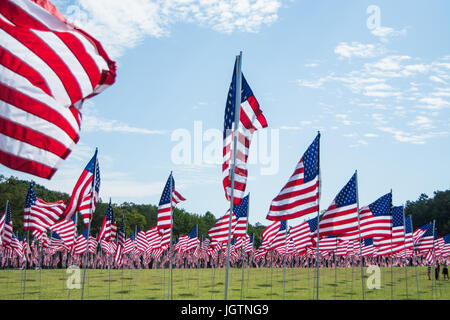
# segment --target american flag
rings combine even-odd
[[[236,60],[233,75],[227,98],[224,120],[223,143],[223,162],[222,167],[223,179],[223,183],[226,199],[231,201],[231,168],[233,160],[233,147],[234,135],[237,135],[236,157],[234,179],[233,204],[238,206],[244,197],[248,173],[247,170],[247,162],[252,136],[254,131],[267,127],[267,122],[252,91],[247,82],[243,74],[241,72],[241,103],[238,108],[239,112],[239,124],[235,125],[236,101],[236,70],[237,58]]]
[[[337,247],[335,253],[336,256],[344,256],[348,254],[349,252],[349,247],[351,242],[352,244],[352,241],[348,240],[339,240],[337,244]]]
[[[33,183],[30,183],[25,201],[24,218],[24,230],[35,230],[39,232],[46,232],[47,228],[53,225],[62,215],[66,207],[66,202],[61,200],[53,203],[48,203],[37,197],[33,187]]]
[[[339,240],[337,236],[335,235],[331,235],[322,238],[322,236],[319,241],[319,251],[324,252],[331,252],[336,251],[338,242]],[[316,242],[317,243],[314,238],[313,239],[312,237],[314,246],[316,246]]]
[[[132,233],[126,240],[124,245],[124,249],[123,254],[128,254],[133,252],[134,250],[134,236]]]
[[[126,240],[125,240],[126,238],[124,226],[124,216],[122,216],[121,225],[118,234],[117,240],[117,244],[120,246],[124,246]]]
[[[365,238],[362,242],[362,255],[363,257],[370,256],[374,254],[375,254],[376,249],[374,245],[373,238]]]
[[[216,221],[215,225],[208,231],[208,235],[210,236],[212,240],[221,243],[225,243],[228,241],[229,227],[229,223],[230,215],[228,210],[227,214],[226,214]],[[236,217],[233,213],[232,216],[232,222],[231,235],[233,235],[237,222]]]
[[[137,229],[136,244],[136,251],[139,252],[145,252],[148,246],[148,243],[145,231],[141,231],[138,227]]]
[[[98,235],[97,240],[98,241],[102,240],[108,241],[112,240],[111,237],[111,225],[113,213],[113,209],[111,203],[111,199],[108,206],[108,207],[103,220],[102,226]]]
[[[202,256],[205,260],[206,258],[211,244],[211,240],[209,239],[204,239],[202,242],[201,246]]]
[[[124,220],[123,215],[122,217],[122,221],[121,226],[119,230],[117,240],[116,238],[117,243],[117,247],[115,255],[115,262],[118,266],[122,266],[123,260],[123,256],[125,240]]]
[[[76,215],[75,215],[69,220],[62,220],[56,223],[50,227],[51,230],[57,232],[60,236],[62,239],[64,243],[68,248],[72,248],[73,245],[76,239]]]
[[[316,217],[304,222],[297,226],[292,227],[290,230],[290,236],[293,240],[296,247],[298,251],[304,251],[308,246],[312,246],[312,242],[311,239],[312,235],[316,232],[317,228],[317,224],[318,218]]]
[[[336,235],[353,232],[358,229],[357,202],[357,174],[356,172],[349,181],[338,194],[329,207],[323,215],[319,223],[320,236]]]
[[[249,194],[243,198],[241,204],[238,205],[233,207],[233,210],[237,220],[236,227],[235,227],[233,235],[236,237],[245,237],[247,234],[248,211],[249,210]]]
[[[167,181],[160,200],[158,208],[157,225],[158,229],[167,229],[171,227],[171,213],[173,209],[178,203],[187,200],[179,194],[175,189],[175,182],[173,177],[171,173]]]
[[[98,245],[98,243],[95,237],[91,236],[89,236],[88,247],[88,251],[91,253],[96,253]]]
[[[112,249],[111,245],[112,243],[103,239],[101,239],[100,242],[100,246],[103,251],[108,254],[112,253]]]
[[[14,234],[12,234],[11,241],[10,245],[13,251],[22,259],[25,257],[24,254],[22,241],[19,238],[19,236],[16,237]]]
[[[168,248],[170,244],[170,229],[163,229],[159,230],[161,237],[161,238],[159,246],[156,248]]]
[[[320,132],[303,155],[290,178],[277,196],[272,201],[269,212],[267,216],[267,220],[283,220],[292,219],[317,212],[319,208],[319,148]]]
[[[413,232],[413,238],[414,244],[416,247],[421,240],[427,230],[432,228],[432,224],[431,222],[424,225],[417,229]]]
[[[115,82],[116,65],[108,56],[98,41],[66,20],[60,12],[47,0],[3,0],[0,10],[0,27],[2,31],[2,44],[0,48],[1,63],[0,68],[0,126],[1,130],[0,141],[0,163],[10,168],[44,178],[50,179],[70,153],[73,147],[80,140],[81,108],[84,100],[97,94]]]
[[[85,227],[87,227],[95,211],[96,205],[98,200],[100,187],[100,171],[97,156],[97,148],[95,153],[81,174],[73,190],[70,201],[63,215],[68,221],[77,211],[81,214]]]
[[[196,225],[189,234],[186,235],[179,238],[179,245],[182,253],[183,252],[190,251],[190,250],[195,249],[198,245],[200,241],[198,238],[198,225]]]
[[[252,253],[254,249],[254,234],[250,235],[252,236],[248,236],[247,234],[246,238],[248,238],[248,241],[245,242],[244,247],[244,252],[247,253]]]
[[[284,221],[280,221],[280,225],[272,240],[269,245],[268,250],[274,250],[282,246],[285,246],[287,239],[287,222],[283,220]]]
[[[259,248],[257,249],[261,252],[268,251],[273,240],[276,236],[281,226],[281,222],[279,221],[275,221],[263,230],[262,235],[262,242]]]
[[[450,234],[449,234],[443,237],[444,243],[444,245],[442,251],[442,256],[446,257],[450,256]]]
[[[407,216],[406,218],[405,216],[405,246],[407,250],[411,250],[414,248],[413,237],[412,222],[412,218],[411,216]]]
[[[378,254],[383,255],[400,252],[404,249],[405,231],[404,225],[403,206],[392,207],[392,230],[391,235],[382,237],[374,237],[375,245],[378,250]]]
[[[0,228],[1,236],[0,234],[1,244],[5,247],[9,247],[10,245],[13,233],[13,225],[11,217],[11,209],[9,203],[9,201],[7,201],[4,213],[0,221]]]
[[[391,233],[392,221],[391,206],[392,208],[392,193],[388,193],[367,206],[362,207],[359,214],[360,216],[360,230],[362,239],[366,238],[381,237],[390,237]],[[348,235],[354,235],[354,238],[358,238],[358,230]],[[347,234],[343,235],[346,236]]]
[[[77,238],[76,242],[74,246],[74,252],[76,255],[80,255],[85,253],[87,250],[88,229],[89,228],[85,228],[83,232]]]
[[[161,239],[162,238],[158,231],[158,229],[156,226],[146,231],[146,236],[148,244],[148,248],[151,249],[158,248],[160,247]]]
[[[423,251],[425,250],[432,249],[433,247],[434,238],[436,233],[435,232],[434,224],[435,223],[431,222],[419,228],[421,230],[425,230],[425,231],[417,242],[416,246],[415,244],[415,249],[419,251]]]
[[[56,251],[64,250],[67,248],[64,243],[64,242],[61,237],[57,232],[53,231],[51,231],[50,243],[49,244],[50,248]]]

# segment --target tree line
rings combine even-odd
[[[405,207],[405,215],[412,215],[414,230],[435,219],[438,236],[450,234],[450,189],[445,191],[435,191],[432,198],[422,193],[417,201],[407,201]],[[125,202],[121,204],[112,204],[114,216],[119,229],[123,216],[125,232],[127,236],[135,232],[136,225],[140,230],[148,230],[156,225],[158,205],[148,204],[137,204],[130,202]],[[6,177],[0,174],[0,206],[5,207],[7,199],[10,202],[14,231],[21,233],[23,229],[23,219],[25,200],[30,182],[13,177]],[[212,212],[208,211],[203,214],[191,213],[186,211],[182,208],[174,208],[174,219],[173,234],[175,238],[189,233],[198,224],[199,238],[206,238],[208,231],[216,223],[216,217]],[[70,198],[69,194],[49,190],[35,182],[33,187],[37,196],[47,202],[53,202],[64,199],[68,204]],[[99,232],[109,203],[99,199],[91,224],[91,235],[95,236]],[[260,245],[262,232],[267,227],[259,223],[248,225],[248,235],[254,234],[256,247]],[[78,219],[78,232],[81,233],[84,229],[81,219]]]

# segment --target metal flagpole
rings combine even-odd
[[[172,172],[171,170],[170,177],[170,220],[170,234],[169,255],[169,271],[168,278],[169,282],[168,287],[168,300],[173,300],[173,295],[172,268],[172,247],[173,227],[173,208],[172,204],[173,192],[173,179]]]
[[[254,232],[252,235],[252,247],[250,253],[248,257],[248,261],[247,268],[248,269],[247,276],[247,286],[246,291],[248,294],[248,290],[250,278],[250,265],[251,263],[250,256],[255,257],[253,256],[254,250],[254,243],[255,239],[254,236]]]
[[[92,184],[92,196],[90,200],[90,217],[88,225],[87,239],[88,239],[87,245],[89,244],[90,232],[91,223],[93,216],[94,212],[92,212],[92,208],[94,199],[95,188],[96,182],[96,178],[98,167],[98,160],[97,156],[98,148],[96,148],[95,155],[94,170]],[[86,252],[84,257],[85,257],[83,265],[83,279],[82,283],[81,300],[83,300],[84,296],[85,277],[86,273],[86,269],[88,261],[89,252],[87,246],[87,250]]]
[[[319,184],[318,202],[317,221],[317,240],[316,261],[316,299],[319,300],[319,247],[320,229],[319,225],[320,225],[319,221],[320,215],[320,205],[321,185],[321,180],[320,175],[321,177],[320,170],[320,131],[318,131],[319,138],[318,145],[319,171],[318,170],[319,180],[318,178]]]
[[[358,180],[357,171],[357,170],[355,171],[356,175],[356,188],[357,208],[358,226],[359,238],[360,256],[361,272],[362,292],[362,297],[364,301],[365,299],[364,278],[364,270],[362,254],[361,236],[360,225],[359,205]]]
[[[285,244],[284,261],[284,271],[283,288],[283,301],[285,298],[285,287],[286,279],[287,261],[287,240],[288,234],[287,219],[286,221],[285,239]]]
[[[405,263],[405,276],[406,294],[406,298],[408,301],[408,285],[407,280],[408,275],[407,270],[407,263],[408,259],[407,258],[406,241],[406,228],[404,211],[404,207],[402,206],[403,221],[404,235],[404,245]]]
[[[242,252],[242,270],[241,289],[241,300],[243,299],[244,283],[244,270],[245,254],[244,241],[242,241],[241,254]],[[249,212],[249,208],[250,196],[248,196],[247,214],[246,229],[244,239],[247,235],[248,230]]]
[[[420,300],[419,285],[418,278],[417,267],[417,263],[416,258],[415,251],[414,236],[413,238],[413,261],[415,269],[416,282],[417,294],[417,299]],[[411,222],[411,231],[413,231],[414,230],[413,226],[413,222],[411,217],[410,216]]]
[[[433,242],[432,253],[433,265],[434,275],[432,275],[432,299],[434,299],[436,282],[436,266],[435,247],[435,220],[433,220]]]
[[[228,237],[227,246],[226,269],[225,280],[225,290],[224,299],[227,300],[228,298],[228,283],[229,273],[230,259],[230,255],[232,220],[234,201],[235,172],[236,153],[238,129],[240,121],[241,95],[241,74],[242,54],[242,50],[239,55],[240,56],[236,56],[236,74],[235,85],[236,83],[235,92],[235,114],[234,125],[232,137],[233,137],[233,157],[230,168],[231,176],[230,206],[229,219]]]

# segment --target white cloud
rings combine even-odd
[[[447,82],[440,78],[436,76],[433,75],[429,77],[429,79],[435,82],[446,84],[447,84]]]
[[[420,107],[418,108],[423,108],[431,110],[439,110],[447,107],[450,106],[450,102],[441,98],[442,97],[424,97],[419,100],[419,101],[424,104],[418,106]]]
[[[415,120],[408,122],[408,125],[422,129],[431,129],[435,127],[432,124],[433,121],[427,117],[423,116],[416,116]]]
[[[162,130],[153,130],[146,128],[141,128],[130,125],[117,120],[105,119],[99,118],[97,110],[92,109],[94,105],[92,101],[86,101],[83,106],[83,113],[82,124],[81,124],[83,132],[110,132],[131,133],[151,135],[161,135],[167,133]]]
[[[340,59],[345,58],[359,57],[362,58],[370,58],[378,56],[384,53],[385,49],[377,44],[364,44],[357,42],[353,42],[349,44],[345,42],[341,42],[334,50],[334,53],[338,54]]]
[[[320,65],[317,63],[307,63],[309,64],[304,64],[305,67],[309,67],[312,68],[317,67]]]
[[[367,133],[363,135],[365,136],[363,137],[370,138],[375,138],[379,136],[376,134],[371,133]]]
[[[388,27],[379,26],[371,31],[372,34],[380,38],[381,41],[386,42],[388,37],[403,36],[405,36],[407,32],[405,27],[401,30],[396,30],[392,28]]]
[[[282,3],[278,0],[168,0],[164,1],[148,0],[73,0],[69,3],[57,3],[60,7],[65,6],[65,10],[61,10],[69,21],[71,21],[101,41],[107,51],[112,58],[120,57],[127,49],[135,47],[147,37],[153,37],[158,38],[170,35],[170,26],[180,21],[192,23],[209,28],[222,33],[231,33],[236,31],[247,32],[258,32],[262,25],[270,25],[278,19],[277,13]]]

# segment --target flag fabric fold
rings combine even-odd
[[[0,163],[12,169],[28,173],[43,178],[50,179],[71,152],[73,147],[80,140],[81,122],[81,107],[85,100],[96,95],[114,83],[116,75],[116,64],[107,55],[100,42],[81,29],[68,22],[48,0],[3,0],[0,9],[1,46],[0,51]]]
[[[251,141],[254,131],[267,127],[267,121],[261,110],[258,102],[246,80],[241,72],[241,99],[240,106],[236,108],[236,77],[237,75],[235,62],[232,79],[227,97],[224,120],[223,143],[223,162],[222,166],[223,184],[226,199],[230,202],[231,198],[232,174],[231,169],[233,160],[234,146],[234,137],[237,137],[235,169],[234,170],[234,178],[233,205],[239,205],[244,197],[246,186],[248,173],[247,168],[247,163]],[[235,119],[236,109],[239,109],[239,123],[235,124]]]

